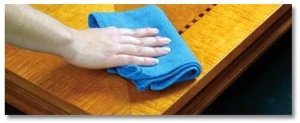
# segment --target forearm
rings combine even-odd
[[[154,28],[128,29],[124,28],[120,29],[114,27],[104,28],[97,28],[82,30],[78,30],[67,27],[53,18],[39,11],[34,9],[27,5],[5,5],[5,39],[7,43],[23,48],[36,51],[50,53],[58,55],[70,63],[77,66],[85,68],[96,69],[109,68],[118,66],[122,66],[130,64],[144,65],[149,66],[157,64],[159,61],[155,57],[164,55],[170,52],[170,48],[164,47],[160,47],[170,43],[170,39],[163,37],[156,37],[159,31]],[[116,19],[111,21],[117,21]]]
[[[5,39],[7,43],[12,44],[19,47],[31,50],[42,52],[57,54],[59,47],[62,47],[71,43],[72,39],[71,28],[64,25],[53,18],[41,12],[34,9],[27,5],[5,5]]]

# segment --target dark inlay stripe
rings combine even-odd
[[[207,8],[205,11],[209,12],[211,9],[212,8]]]
[[[190,25],[186,25],[185,27],[186,29],[190,28]]]
[[[200,12],[199,17],[203,17],[204,15],[205,14],[201,13]]]
[[[183,28],[187,29],[191,27],[192,26],[188,24]],[[206,14],[200,13],[198,16],[201,18]],[[196,23],[199,19],[198,20],[194,18],[192,21],[192,23]],[[211,10],[212,9],[208,7],[208,9],[207,7],[205,11],[209,12]],[[178,33],[181,34],[185,31],[179,30]],[[212,4],[212,6],[217,6],[217,4]]]

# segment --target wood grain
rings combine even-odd
[[[171,20],[178,30],[188,25],[192,25],[181,34],[186,42],[202,64],[203,70],[202,74],[193,81],[177,84],[163,91],[152,91],[138,92],[133,84],[129,81],[118,76],[106,73],[104,70],[91,70],[79,68],[68,64],[58,57],[52,55],[34,52],[17,48],[10,45],[6,45],[5,53],[6,83],[6,100],[11,103],[17,105],[13,99],[18,99],[17,96],[13,97],[13,95],[18,95],[17,90],[13,91],[14,88],[22,90],[26,100],[30,99],[30,96],[34,96],[36,102],[40,101],[39,105],[51,108],[45,108],[46,113],[78,114],[127,115],[141,115],[174,114],[190,100],[195,95],[199,92],[234,60],[241,55],[243,51],[255,41],[256,39],[244,40],[262,25],[281,5],[221,5],[213,6],[209,12],[206,11],[207,5],[204,5],[202,9],[200,5],[190,7],[186,4],[186,8],[196,10],[204,10],[194,14],[185,13],[182,7],[176,6],[161,5],[165,12],[168,13],[168,17],[176,19],[180,15],[190,19],[179,18],[179,21]],[[87,14],[93,11],[112,11],[130,9],[125,5],[32,5],[36,8],[56,18],[63,23],[72,27],[80,29],[87,28]],[[205,12],[205,16],[190,24],[194,15],[198,15]],[[39,115],[39,111],[25,110],[24,111]],[[244,49],[240,49],[236,50],[237,46],[244,45]],[[171,10],[177,12],[172,14]],[[263,33],[263,30],[257,33]]]
[[[178,112],[175,114],[199,114],[230,85],[236,79],[258,58],[279,38],[289,29],[292,27],[292,10],[291,5],[285,5],[279,9],[283,9],[272,15],[268,20],[272,21],[265,21],[265,23],[270,23],[269,27],[261,26],[260,28],[263,30],[267,30],[261,35],[259,36],[251,35],[257,37],[256,41],[244,51],[242,55],[239,56],[232,62],[216,77],[203,89],[195,96]],[[251,36],[247,37],[250,38]]]
[[[193,24],[192,20],[198,20],[202,17],[198,16],[201,14],[205,15],[207,13],[206,9],[209,8],[211,9],[214,8],[214,5],[210,4],[158,4],[159,7],[164,10],[164,11],[176,29],[183,32],[186,30],[185,26],[190,24],[191,25]],[[116,4],[114,5],[115,11],[123,11],[130,10],[144,6],[146,4],[130,4],[128,5]]]

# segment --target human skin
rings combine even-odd
[[[158,59],[154,58],[155,57],[165,55],[172,50],[168,47],[161,47],[171,42],[170,38],[156,36],[160,30],[153,28],[130,29],[113,27],[103,28],[95,28],[80,30],[71,28],[61,23],[52,17],[37,10],[27,5],[5,5],[5,37],[6,43],[22,48],[39,52],[50,53],[59,56],[71,64],[80,67],[91,69],[101,69],[127,65],[130,64],[134,64],[148,66],[154,65],[159,63]]]

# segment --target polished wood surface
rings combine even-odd
[[[182,108],[175,114],[199,114],[211,103],[231,84],[241,75],[243,71],[244,71],[257,59],[278,39],[289,29],[292,27],[292,9],[290,5],[284,5],[286,6],[279,8],[285,11],[278,11],[274,14],[268,20],[264,22],[264,26],[259,27],[252,35],[248,37],[248,39],[253,37],[257,38],[255,42],[245,49],[245,51],[233,61],[223,70],[203,89],[195,96]],[[264,33],[260,35],[256,35],[260,30],[264,30]],[[236,47],[237,51],[241,51],[242,45]],[[231,57],[232,53],[226,56]]]
[[[163,91],[152,91],[138,92],[134,85],[129,81],[118,76],[109,74],[103,70],[91,70],[79,68],[68,64],[58,57],[53,55],[34,52],[17,48],[10,45],[5,45],[6,91],[6,102],[11,104],[30,114],[90,114],[139,115],[148,114],[152,115],[161,114],[174,114],[187,104],[197,94],[202,90],[222,71],[256,41],[259,36],[279,18],[274,14],[283,15],[278,12],[282,5],[269,5],[265,4],[263,5],[159,5],[165,11],[172,22],[183,38],[199,60],[203,68],[202,74],[193,81],[177,84]],[[90,12],[97,11],[121,11],[135,8],[142,5],[31,5],[34,7],[56,18],[63,23],[71,27],[79,29],[87,28],[87,17]]]

